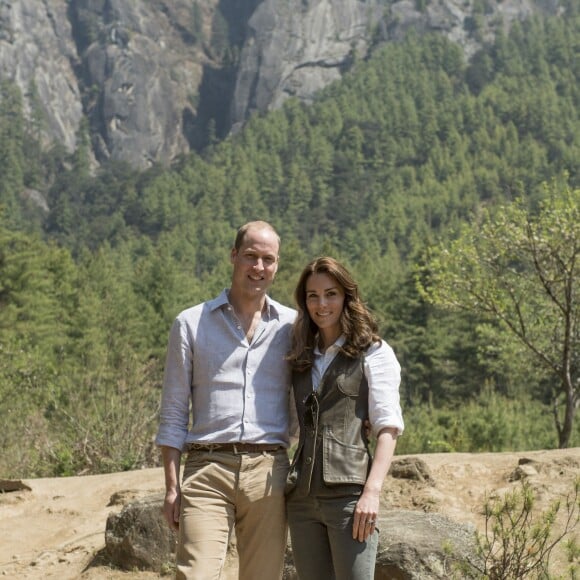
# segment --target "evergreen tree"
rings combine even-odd
[[[2,80],[0,86],[0,207],[4,208],[4,218],[13,227],[21,227],[21,212],[20,197],[24,184],[24,159],[23,154],[24,132],[24,121],[22,95],[18,87],[10,81]]]

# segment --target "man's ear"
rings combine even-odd
[[[233,263],[237,255],[237,251],[235,247],[234,246],[231,250],[230,257],[230,262]]]

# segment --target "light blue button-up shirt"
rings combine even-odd
[[[189,443],[213,443],[240,442],[289,445],[289,416],[291,385],[291,372],[285,358],[290,348],[291,330],[296,312],[267,297],[265,313],[249,344],[228,300],[228,293],[225,289],[217,298],[185,310],[177,316],[170,331],[164,380],[159,429],[156,439],[157,444],[184,450]]]

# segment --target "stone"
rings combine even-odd
[[[475,531],[472,526],[457,523],[442,515],[408,510],[392,510],[384,513],[379,519],[379,547],[374,580],[387,580],[403,579],[407,580],[440,579],[448,578],[454,563],[475,558]],[[155,494],[128,504],[120,513],[109,515],[106,527],[106,554],[111,564],[126,570],[139,569],[166,573],[174,561],[176,537],[169,529],[162,516],[163,494]],[[289,541],[285,559],[283,580],[296,580],[297,576],[293,565],[292,548]],[[230,547],[224,572],[227,577],[234,577],[237,566],[235,555],[235,538]]]
[[[375,580],[428,580],[446,579],[450,577],[450,572],[455,564],[476,560],[475,530],[473,526],[458,523],[440,514],[403,510],[392,510],[384,513],[379,519],[379,545],[375,573]]]
[[[21,491],[31,491],[31,487],[25,483],[21,480],[9,479],[0,479],[0,493],[16,492]]]
[[[406,458],[395,459],[393,460],[389,471],[389,475],[395,478],[412,480],[424,483],[427,482],[434,485],[434,481],[429,469],[425,462],[422,459],[414,457],[404,457]]]
[[[174,561],[174,556],[177,539],[176,535],[165,522],[162,512],[164,494],[159,493],[135,501],[127,505],[118,513],[111,514],[107,519],[105,535],[105,553],[111,564],[125,570],[150,570],[161,573]]]
[[[372,26],[380,20],[383,10],[377,3],[352,0],[311,0],[307,2],[300,0],[265,0],[257,8],[248,23],[248,34],[242,50],[231,110],[232,124],[234,128],[247,119],[252,112],[278,108],[288,97],[295,96],[307,102],[321,89],[332,82],[340,79],[344,70],[351,64],[355,56],[363,56],[367,54],[372,37],[370,33]]]

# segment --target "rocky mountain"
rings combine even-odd
[[[410,29],[441,32],[462,46],[468,59],[483,43],[491,39],[495,30],[535,14],[557,14],[563,11],[563,0],[246,0],[31,0],[0,0],[0,79],[18,84],[28,112],[42,115],[42,134],[47,143],[58,141],[73,152],[83,129],[87,127],[95,163],[108,159],[123,160],[138,168],[167,163],[192,149],[200,149],[210,140],[223,137],[241,126],[253,112],[277,108],[291,95],[309,102],[319,89],[340,78],[356,59],[365,58],[379,43],[401,40]]]

